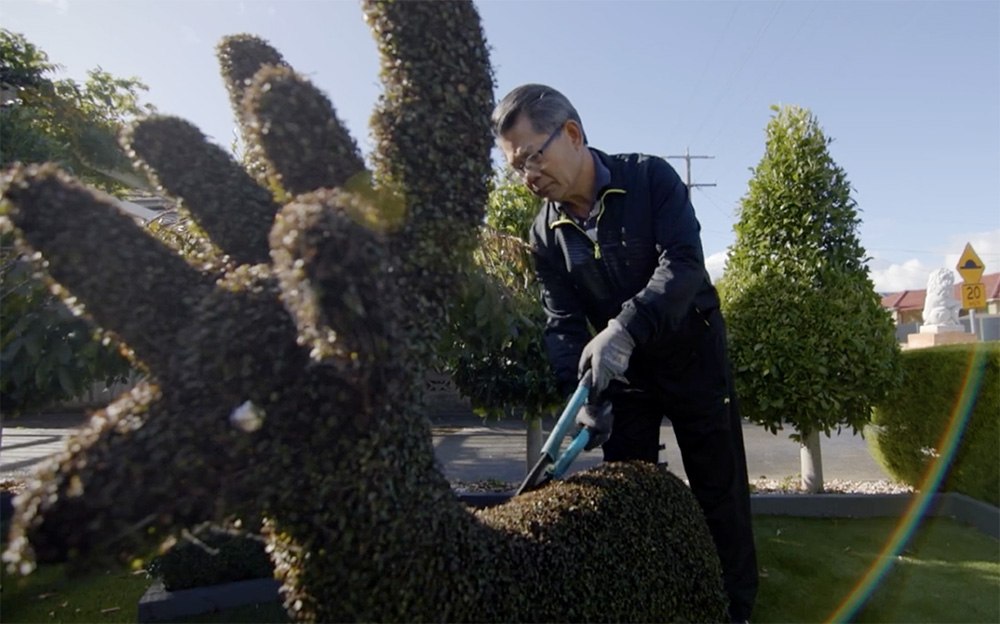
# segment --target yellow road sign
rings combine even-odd
[[[960,285],[962,296],[962,307],[969,310],[982,308],[986,308],[986,290],[983,283],[969,283],[967,282]]]
[[[956,268],[961,275],[966,284],[979,282],[984,272],[985,268],[983,263],[972,247],[971,244],[967,243]]]

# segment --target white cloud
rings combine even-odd
[[[919,260],[915,259],[909,260],[901,264],[892,264],[885,260],[875,259],[869,262],[870,276],[877,292],[885,293],[925,288],[928,275],[933,267],[926,266]],[[706,268],[710,275],[713,283],[717,283],[724,273],[726,263],[728,259],[729,251],[725,250],[711,254],[705,260]]]
[[[966,243],[970,243],[983,262],[986,274],[1000,272],[1000,228],[992,231],[951,236],[944,248],[955,250],[951,253],[941,255],[938,260],[931,259],[927,261],[913,258],[900,263],[877,257],[869,261],[868,265],[875,290],[880,293],[893,293],[905,290],[921,290],[926,288],[927,281],[931,272],[942,267],[955,268]],[[729,250],[714,253],[706,257],[705,264],[713,282],[717,282],[724,272]],[[956,283],[960,283],[962,279],[956,270],[955,277]]]
[[[933,261],[926,263],[917,259],[911,259],[901,263],[890,263],[883,259],[874,259],[869,264],[870,274],[877,292],[890,293],[905,290],[921,290],[925,288],[929,274],[934,270],[944,267],[954,270],[967,242],[970,243],[984,264],[986,274],[1000,272],[1000,228],[993,231],[951,236],[946,246],[954,252],[940,256],[940,262]],[[959,283],[963,279],[955,270],[955,282]]]
[[[944,266],[954,269],[958,264],[959,259],[965,247],[966,243],[970,244],[983,263],[986,274],[1000,272],[1000,228],[993,231],[973,234],[965,236],[955,236],[951,238],[950,249],[955,249],[954,253],[948,254],[944,257]],[[962,279],[956,270],[955,276],[958,283]]]
[[[906,290],[920,290],[926,287],[927,279],[932,269],[937,268],[928,266],[917,259],[911,259],[901,264],[891,264],[886,261],[877,259],[869,262],[870,275],[877,293],[891,293]],[[881,264],[885,268],[878,268]]]
[[[725,264],[728,256],[728,250],[725,251],[717,252],[710,255],[705,259],[705,264],[713,283],[716,283],[722,276],[725,268]]]

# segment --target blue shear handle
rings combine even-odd
[[[552,469],[552,478],[557,480],[561,478],[570,465],[585,448],[590,440],[590,432],[586,429],[582,429],[573,440]]]
[[[560,446],[569,429],[575,422],[575,416],[586,401],[590,392],[589,382],[590,376],[586,375],[577,388],[566,407],[560,416],[554,428],[542,449],[542,453],[549,456],[554,463],[556,460]]]

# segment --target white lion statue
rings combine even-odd
[[[941,268],[931,273],[928,279],[925,302],[923,310],[923,325],[959,326],[959,319],[960,302],[953,296],[954,290],[954,276],[952,270]]]

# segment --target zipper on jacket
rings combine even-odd
[[[550,229],[554,229],[556,226],[565,225],[570,225],[581,232],[586,239],[591,242],[594,248],[594,255],[595,259],[601,259],[601,254],[598,242],[591,239],[586,233],[573,219],[564,217],[553,222],[549,225]]]
[[[557,226],[562,225],[571,225],[581,232],[587,240],[591,241],[594,248],[594,258],[599,260],[603,258],[598,240],[594,240],[589,237],[584,229],[580,227],[576,221],[565,216],[565,213],[561,213],[563,216],[550,224],[548,228],[553,229]],[[599,240],[599,227],[600,219],[604,212],[605,208],[604,200],[607,195],[611,193],[620,193],[625,195],[626,191],[622,189],[607,189],[601,196],[599,200],[600,204],[600,209],[596,218],[595,229],[595,235]]]
[[[595,236],[599,231],[599,224],[605,210],[605,205],[604,201],[606,196],[611,193],[618,193],[625,194],[626,191],[622,189],[607,189],[601,196],[599,200],[600,202],[600,209],[597,216],[595,226]],[[595,240],[595,258],[600,260],[601,256],[599,243]],[[599,241],[599,235],[597,237]]]

